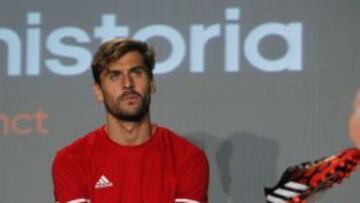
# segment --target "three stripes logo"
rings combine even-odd
[[[103,174],[96,183],[95,186],[96,189],[111,187],[113,186],[113,183],[107,179]]]
[[[267,195],[266,197],[266,201],[270,203],[287,203],[287,200],[295,198],[301,194],[301,193],[306,191],[309,187],[306,185],[290,181],[283,186],[275,189],[272,193]]]

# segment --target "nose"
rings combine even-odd
[[[130,74],[124,74],[123,83],[123,87],[127,89],[135,87],[134,86],[134,84],[133,79]]]

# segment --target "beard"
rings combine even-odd
[[[149,91],[142,96],[142,95],[135,91],[130,91],[126,93],[125,93],[115,100],[117,101],[112,101],[109,99],[105,99],[104,104],[107,112],[111,114],[111,115],[119,120],[123,121],[134,122],[140,121],[148,114],[151,101],[151,97]],[[121,106],[121,103],[124,98],[129,95],[135,95],[140,98],[140,101],[137,107],[132,111]]]

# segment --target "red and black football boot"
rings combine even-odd
[[[360,163],[360,150],[355,148],[350,148],[343,151],[334,156],[328,157],[312,162],[307,162],[294,166],[288,168],[283,174],[280,180],[276,186],[272,188],[265,188],[266,199],[267,203],[306,203],[306,200],[312,197],[316,194],[332,187],[336,183],[341,183],[345,178],[349,177],[350,173],[353,172]]]

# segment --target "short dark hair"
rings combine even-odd
[[[117,60],[127,53],[131,51],[136,51],[140,53],[143,59],[144,64],[148,70],[148,73],[151,79],[153,78],[153,72],[155,61],[155,53],[152,47],[150,47],[147,43],[128,38],[116,38],[106,42],[102,44],[94,55],[91,65],[94,81],[98,84],[100,84],[100,76],[103,71],[107,69],[109,64]]]

